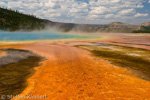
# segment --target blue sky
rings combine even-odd
[[[140,24],[146,22],[150,22],[150,0],[0,0],[0,6],[3,7],[12,8],[10,9],[18,10],[21,12],[29,14],[33,14],[39,17],[44,19],[48,19],[52,21],[63,22],[75,23],[94,24],[105,24],[118,21],[121,22],[133,24]]]

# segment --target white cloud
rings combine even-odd
[[[137,8],[143,8],[145,6],[143,5],[139,4],[141,5],[137,5]]]
[[[90,14],[101,14],[107,12],[108,10],[106,7],[102,6],[98,7],[91,7],[91,8]]]
[[[135,17],[145,17],[149,15],[147,13],[143,14],[145,13],[138,13],[133,16]]]
[[[114,3],[118,3],[122,1],[120,0],[112,0],[109,2]]]
[[[4,2],[0,2],[0,6],[3,7],[8,5]]]
[[[113,14],[108,14],[104,17],[107,18],[111,18],[115,15]]]
[[[117,14],[122,15],[123,15],[135,13],[135,10],[133,9],[124,9],[126,10],[122,10]]]
[[[147,2],[150,3],[150,0]]]
[[[45,18],[53,21],[70,22],[89,23],[93,22],[94,23],[100,23],[101,25],[102,20],[106,21],[106,22],[111,21],[116,21],[120,20],[121,21],[125,21],[132,18],[134,15],[134,17],[138,17],[147,16],[146,14],[141,14],[137,12],[137,14],[135,15],[137,7],[139,10],[145,6],[143,4],[144,0],[89,0],[89,3],[83,2],[84,1],[70,0],[0,0],[0,6],[2,6],[10,8],[21,11],[22,12],[30,14],[34,14],[42,18]],[[107,18],[107,21],[106,20],[105,18]],[[150,0],[149,0],[149,4],[150,2]]]

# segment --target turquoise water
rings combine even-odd
[[[56,32],[0,32],[0,41],[29,41],[44,40],[48,40],[63,39],[80,39],[91,38],[91,36],[83,35],[67,34],[63,34]]]

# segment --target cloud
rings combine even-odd
[[[109,11],[106,7],[102,6],[98,7],[91,7],[91,11],[88,13],[93,14],[102,14],[107,12],[108,11]]]
[[[110,18],[114,16],[113,14],[108,14],[104,17],[106,18]]]
[[[3,7],[7,6],[8,5],[4,2],[0,2],[0,6]]]
[[[139,17],[145,17],[148,15],[146,14],[141,14],[135,9],[141,9],[144,7],[143,2],[144,4],[144,0],[88,0],[88,2],[84,2],[85,0],[41,0],[0,0],[0,6],[5,7],[12,8],[10,9],[18,10],[22,12],[35,15],[42,18],[47,19],[54,21],[68,22],[83,23],[97,23],[101,24],[102,22],[107,23],[113,21],[118,21],[118,20],[126,22],[134,16],[134,18]],[[148,1],[150,4],[150,0]],[[134,14],[137,13],[136,15]]]
[[[145,17],[149,15],[147,13],[143,14],[145,13],[138,13],[133,16],[135,17]]]
[[[126,10],[122,10],[117,14],[123,15],[135,13],[135,9],[124,9]]]

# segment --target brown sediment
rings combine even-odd
[[[11,98],[6,95],[17,95],[23,91],[26,88],[27,84],[26,80],[34,73],[34,67],[38,66],[42,58],[37,55],[32,53],[32,52],[26,50],[16,49],[3,49],[1,50],[6,51],[7,55],[4,55],[6,56],[0,58],[0,95],[2,100],[5,95],[5,100],[10,100]]]
[[[6,52],[5,51],[1,51],[0,49],[0,57],[7,55],[6,54]]]
[[[126,44],[112,43],[115,42],[119,42],[128,43],[128,39],[124,40],[125,36],[113,39],[103,40],[76,42],[72,41],[72,42],[67,41],[63,42],[39,42],[17,44],[10,45],[4,46],[0,46],[0,47],[5,48],[19,48],[23,49],[30,50],[43,56],[48,60],[43,61],[40,67],[35,68],[36,71],[34,75],[27,80],[29,86],[19,95],[22,96],[28,95],[39,96],[47,96],[47,100],[79,100],[77,99],[86,100],[103,100],[108,99],[113,100],[111,99],[118,100],[150,100],[150,81],[143,80],[133,76],[134,72],[127,69],[114,66],[108,62],[104,60],[95,58],[91,56],[91,55],[88,51],[78,48],[72,47],[73,45],[86,44],[91,44],[88,42],[97,42],[104,43],[127,46],[149,49],[149,46],[136,45],[130,44]],[[138,39],[130,41],[130,43],[138,43],[138,40],[140,40],[140,43],[147,43],[143,38],[139,39],[139,37],[134,37]],[[126,38],[130,38],[133,36],[128,37]],[[17,100],[17,98],[12,99]],[[29,100],[31,99],[26,99]]]
[[[150,36],[149,35],[145,36],[141,34],[141,35],[138,36],[134,34],[132,35],[128,34],[130,35],[124,35],[126,36],[122,35],[124,36],[121,35],[117,36],[115,35],[110,38],[112,39],[108,38],[106,41],[102,41],[109,44],[119,45],[131,47],[141,48],[150,50]]]
[[[150,50],[141,49],[137,48],[121,46],[111,45],[99,44],[97,45],[82,45],[84,46],[80,45],[76,47],[78,47],[83,48],[87,50],[92,51],[90,52],[94,55],[92,56],[98,56],[96,57],[102,58],[106,60],[107,60],[113,64],[121,67],[130,68],[136,70],[140,73],[143,73],[143,75],[141,74],[137,75],[137,77],[147,80],[150,80],[150,66],[149,68],[150,62]]]
[[[30,50],[43,56],[47,58],[47,60],[43,61],[41,66],[35,68],[36,71],[34,75],[27,80],[28,82],[28,87],[19,95],[22,96],[29,95],[38,96],[42,96],[46,95],[47,96],[47,100],[75,100],[79,99],[84,100],[102,100],[109,99],[120,100],[125,100],[129,99],[138,100],[150,99],[149,90],[150,92],[150,82],[145,80],[140,79],[135,77],[130,73],[133,73],[125,68],[121,68],[114,66],[106,61],[92,57],[88,51],[83,50],[79,48],[72,47],[69,45],[63,43],[59,43],[55,44],[47,42],[35,42],[37,43],[24,44],[21,48],[23,49]],[[17,98],[13,99],[17,100]],[[29,100],[31,99],[26,99]]]

